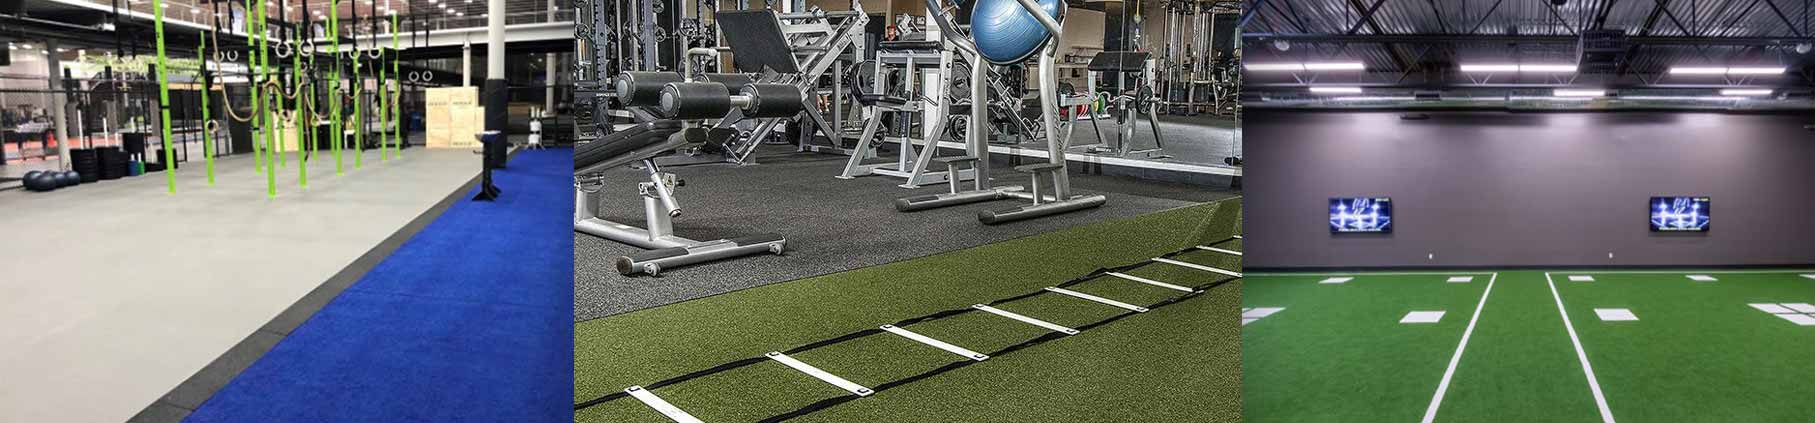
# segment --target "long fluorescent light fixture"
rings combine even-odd
[[[1774,90],[1768,89],[1722,89],[1719,93],[1723,96],[1767,96],[1772,94]]]
[[[1342,94],[1358,94],[1363,92],[1363,88],[1359,87],[1329,86],[1313,86],[1309,88],[1310,92],[1315,93]]]
[[[1365,70],[1365,66],[1358,62],[1311,62],[1309,63],[1251,63],[1243,65],[1250,71],[1307,71],[1350,70]]]
[[[1569,64],[1467,64],[1459,66],[1462,72],[1541,72],[1564,73],[1577,71],[1577,65]]]
[[[1606,96],[1606,90],[1582,89],[1557,89],[1553,91],[1553,96],[1560,97],[1602,97]]]
[[[1689,75],[1750,75],[1781,74],[1788,70],[1783,67],[1672,67],[1669,71],[1670,74]]]

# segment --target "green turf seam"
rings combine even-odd
[[[768,361],[768,357],[751,357],[726,363],[640,386],[650,390]],[[882,333],[882,329],[870,328],[795,347],[781,352],[792,355]],[[880,384],[871,390],[879,392],[978,363],[972,359],[956,362],[916,375]],[[860,397],[852,395],[832,398],[814,403],[793,411],[761,420],[765,422],[788,420],[828,408]],[[1068,287],[1106,276],[1111,272],[1124,272],[1159,263],[1151,259],[1112,268],[1100,268],[1055,286],[1062,288]],[[1205,292],[1241,278],[1231,277],[1192,287],[1193,292],[1167,298],[1146,307],[1149,311],[1199,296]],[[902,327],[978,311],[968,306],[900,320],[891,325]],[[1071,335],[1049,333],[987,354],[993,358]],[[574,410],[578,411],[631,396],[627,392],[617,391],[591,400],[575,404]],[[1108,324],[1138,313],[1127,312],[1074,328],[1081,332]],[[1029,298],[1051,292],[1040,290],[1024,294],[995,300],[985,304],[993,306]],[[1198,251],[1197,246],[1189,246],[1163,255],[1159,258],[1170,258]],[[1234,236],[1201,245],[1214,246],[1241,240]]]

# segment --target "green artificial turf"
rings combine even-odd
[[[1807,349],[1815,344],[1815,326],[1800,326],[1750,307],[1748,303],[1815,303],[1815,281],[1784,271],[1705,272],[1603,272],[1578,270],[1565,272],[1528,271],[1499,272],[1435,417],[1436,421],[1602,421],[1602,415],[1556,303],[1560,297],[1600,386],[1612,418],[1621,422],[1807,421],[1815,412],[1815,402],[1805,401],[1815,388],[1815,366],[1808,365]],[[1244,327],[1244,412],[1247,421],[1415,421],[1423,418],[1487,282],[1484,277],[1467,284],[1444,283],[1449,274],[1356,273],[1347,284],[1317,284],[1328,275],[1254,275],[1246,280],[1244,307],[1286,307],[1281,311]],[[1407,325],[1396,323],[1409,310],[1447,310],[1439,324]],[[1639,321],[1602,322],[1595,308],[1630,308]],[[1695,283],[1684,276],[1707,273],[1721,280]],[[1592,275],[1596,282],[1571,282],[1567,275]]]
[[[1187,247],[1222,240],[1239,232],[1240,202],[1224,201],[1085,226],[874,267],[765,286],[576,324],[576,404],[641,385],[910,318],[1039,291],[1102,268],[1131,264]],[[902,381],[966,359],[884,332],[790,355],[869,388],[895,382],[872,395],[799,416],[794,421],[1239,421],[1241,402],[1238,305],[1241,286],[1237,281],[1156,309],[917,380]],[[658,388],[650,391],[705,421],[758,421],[850,394],[772,361],[766,361]],[[909,330],[987,354],[1052,333],[990,314],[974,312],[903,326]],[[1120,309],[1048,293],[996,306],[1073,328],[1121,315]],[[1135,304],[1155,304],[1184,293],[1111,278],[1096,278],[1070,288]],[[576,410],[576,420],[594,422],[666,421],[663,417],[630,397]],[[1154,263],[1128,273],[1190,287],[1229,278],[1213,273]],[[1227,269],[1240,269],[1240,257],[1198,250],[1176,258]],[[1240,251],[1240,241],[1217,245]]]

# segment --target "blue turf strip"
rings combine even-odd
[[[572,422],[572,320],[571,149],[521,151],[494,178],[504,194],[494,203],[470,202],[471,191],[306,322],[189,416],[189,422],[463,421]]]

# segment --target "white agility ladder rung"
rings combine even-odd
[[[996,308],[982,304],[975,304],[972,307],[986,312],[1050,330],[1070,335],[1074,335],[1080,332],[1078,330],[1038,319]]]
[[[977,361],[983,361],[989,358],[989,356],[961,347],[906,330],[902,328],[891,325],[884,325],[879,327],[884,330],[914,341],[922,343],[961,356]]]
[[[1187,292],[1197,292],[1196,290],[1186,287],[1125,274],[1116,272],[1108,272],[1107,275],[1163,288]]]
[[[1243,256],[1243,252],[1219,248],[1215,247],[1205,246],[1196,246],[1195,248],[1202,250],[1215,252],[1237,256]]]
[[[870,389],[786,355],[780,352],[770,352],[766,355],[772,359],[794,369],[832,385],[836,386],[860,397],[869,395],[875,392]]]
[[[678,423],[703,423],[703,422],[640,386],[633,386],[625,389],[625,392],[642,402],[649,407]]]
[[[1103,304],[1128,310],[1139,313],[1148,312],[1147,308],[1084,293],[1055,287],[1048,287],[1044,290]]]
[[[1234,277],[1242,277],[1241,273],[1203,265],[1163,258],[1154,258],[1153,261],[1163,263],[1171,264],[1184,267],[1217,273]]]

